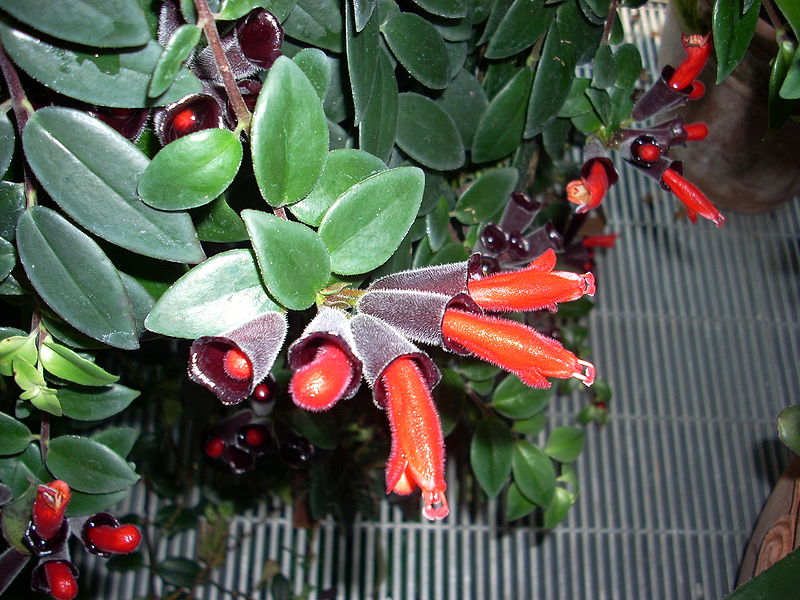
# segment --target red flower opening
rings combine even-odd
[[[32,521],[37,535],[43,540],[49,540],[53,538],[60,532],[67,507],[71,497],[70,489],[67,483],[61,480],[55,480],[46,485],[39,485],[32,511]]]
[[[325,410],[333,406],[344,394],[350,385],[353,377],[350,358],[337,343],[326,339],[319,346],[314,359],[298,369],[294,374],[290,383],[289,390],[295,404],[308,410],[317,411]]]
[[[682,44],[687,56],[675,70],[668,82],[670,87],[677,90],[683,90],[692,84],[703,69],[710,55],[711,47],[709,36],[693,35],[683,35],[682,40]]]
[[[608,190],[610,184],[607,169],[601,160],[594,160],[590,167],[588,176],[578,180],[573,180],[566,185],[567,200],[579,206],[577,213],[583,213],[595,208],[601,204]]]

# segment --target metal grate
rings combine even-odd
[[[782,406],[796,401],[798,360],[800,356],[800,209],[796,199],[771,213],[753,216],[727,214],[728,222],[720,231],[705,221],[692,226],[685,220],[674,221],[675,200],[640,176],[621,167],[621,179],[605,203],[610,231],[622,233],[620,244],[600,258],[597,305],[590,322],[594,361],[613,389],[612,420],[603,430],[589,430],[585,454],[576,463],[582,494],[566,522],[548,534],[528,524],[509,527],[502,522],[495,501],[479,512],[453,500],[451,517],[439,524],[405,522],[398,510],[382,502],[379,522],[357,522],[350,537],[330,521],[313,531],[292,529],[290,509],[267,515],[266,509],[235,519],[231,532],[243,541],[216,576],[227,589],[246,591],[259,579],[265,560],[277,560],[299,594],[309,585],[309,598],[424,600],[502,599],[716,599],[730,590],[751,528],[787,457],[775,435],[775,419]],[[146,594],[146,581],[129,575],[108,573],[89,556],[83,566],[82,585],[94,582],[96,598],[133,598]],[[653,70],[664,3],[621,15],[649,67]],[[154,514],[160,503],[138,487],[118,513],[133,510]],[[569,424],[580,402],[569,398],[551,409],[552,425]],[[193,556],[195,537],[193,533],[174,538],[165,554]],[[226,595],[212,588],[198,590],[198,599],[221,600]],[[458,498],[458,483],[451,478],[452,499]]]

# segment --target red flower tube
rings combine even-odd
[[[684,125],[683,128],[686,134],[686,141],[699,141],[704,139],[708,136],[709,130],[706,124],[701,122],[693,123]]]
[[[590,273],[581,274],[561,271],[553,271],[556,261],[555,252],[551,249],[543,253],[526,268],[518,271],[499,273],[468,282],[469,296],[482,308],[493,312],[530,311],[547,307],[553,310],[557,303],[574,300],[584,295],[593,295],[595,291],[594,276]]]
[[[440,520],[448,516],[449,510],[445,494],[446,486],[444,475],[444,443],[439,417],[433,402],[428,382],[412,357],[400,356],[387,366],[377,383],[384,388],[388,416],[392,435],[392,448],[386,471],[386,481],[387,493],[410,494],[417,485],[421,488],[423,500],[422,515],[430,520]]]
[[[43,568],[48,593],[57,600],[71,600],[77,596],[78,591],[78,587],[72,565],[66,561],[58,560],[53,560],[44,563]]]
[[[696,34],[682,36],[682,43],[686,56],[682,63],[677,67],[669,79],[669,86],[677,90],[683,90],[692,84],[703,69],[710,55],[711,49],[711,45],[709,42],[709,36],[703,36]]]
[[[620,236],[620,234],[599,234],[601,235],[589,236],[584,237],[581,241],[581,245],[585,248],[594,248],[598,247],[607,248],[611,248],[615,246],[617,240]]]
[[[67,483],[61,480],[55,480],[46,485],[39,485],[32,511],[32,521],[36,534],[43,540],[50,540],[58,534],[62,527],[66,510],[71,497],[70,489]]]
[[[589,170],[588,176],[578,180],[574,180],[568,183],[566,187],[567,197],[568,201],[580,205],[576,212],[581,213],[587,212],[599,206],[607,193],[609,186],[609,181],[606,168],[600,161],[594,161]]]
[[[698,188],[685,179],[676,171],[672,169],[666,169],[662,175],[662,184],[668,188],[686,207],[688,217],[694,224],[698,215],[712,221],[718,227],[722,226],[725,222],[725,218]]]
[[[517,375],[521,380],[532,387],[545,389],[551,387],[547,377],[567,378],[574,377],[588,386],[594,382],[595,368],[592,363],[579,359],[555,340],[544,336],[528,326],[506,319],[467,312],[450,307],[445,313],[442,323],[443,338],[449,343],[460,346],[479,357]]]

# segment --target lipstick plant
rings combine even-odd
[[[412,518],[443,519],[460,499],[448,494],[447,481],[502,501],[507,521],[528,517],[553,528],[578,497],[576,461],[584,446],[583,426],[608,419],[609,390],[590,354],[585,317],[603,284],[594,259],[619,237],[604,230],[601,203],[618,177],[611,150],[683,200],[690,217],[725,220],[667,156],[671,146],[704,138],[705,126],[674,119],[638,130],[632,124],[702,93],[695,81],[709,51],[707,38],[687,39],[687,59],[644,92],[639,51],[624,42],[616,1],[406,0],[60,0],[57,11],[49,3],[0,1],[0,66],[4,80],[0,119],[0,326],[0,497],[6,550],[0,556],[0,591],[28,587],[58,599],[75,597],[82,583],[67,542],[72,535],[116,569],[141,569],[152,597],[179,597],[182,590],[213,581],[214,569],[225,560],[229,519],[255,503],[291,502],[297,526],[310,526],[329,515],[349,524],[357,513],[373,519],[378,499],[386,494]],[[127,515],[124,524],[107,512],[139,484],[163,499],[157,514]],[[159,557],[170,535],[198,528],[197,555]],[[545,410],[552,401],[579,410],[574,426],[548,426]],[[585,165],[574,165],[563,157],[570,145],[586,146]],[[575,76],[581,65],[591,65],[592,78]],[[271,574],[273,592],[286,578]]]

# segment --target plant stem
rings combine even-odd
[[[46,463],[47,454],[50,438],[50,427],[49,414],[41,410],[40,435],[39,443],[41,452],[42,461]]]
[[[193,0],[198,13],[198,23],[202,28],[213,54],[215,62],[223,81],[226,92],[233,108],[237,119],[237,128],[248,132],[251,119],[251,115],[240,92],[234,77],[228,60],[225,54],[213,15],[206,0]]]
[[[619,0],[611,0],[605,23],[603,34],[599,45],[603,45],[607,44],[615,21]]]
[[[25,92],[15,68],[0,44],[0,68],[9,90],[19,135],[21,136],[28,120],[34,110],[26,96]],[[36,191],[26,162],[24,168],[24,179],[26,203],[27,209],[36,204]]]
[[[771,23],[775,29],[780,42],[792,42],[793,40],[786,30],[786,29],[780,18],[776,9],[771,0],[762,0],[761,4],[767,13]]]

